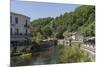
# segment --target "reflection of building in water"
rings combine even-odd
[[[27,44],[28,40],[28,36],[29,32],[28,27],[30,20],[30,18],[24,15],[19,14],[11,12],[10,15],[10,23],[11,27],[10,27],[11,41],[11,46],[23,45],[21,44],[24,43],[24,45]]]

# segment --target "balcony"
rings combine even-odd
[[[11,26],[15,26],[15,24],[11,23]]]
[[[21,34],[22,35],[18,34],[18,35],[12,34],[10,37],[12,42],[13,41],[21,41],[29,39],[29,36],[24,34],[23,35]]]
[[[24,27],[28,28],[30,27],[26,24],[25,23]]]

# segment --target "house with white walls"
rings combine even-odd
[[[30,17],[20,14],[12,12],[10,12],[10,34],[11,46],[14,45],[12,46],[21,45],[25,45],[21,43],[26,43],[27,45],[28,37],[29,32],[30,33],[28,29],[30,22]]]

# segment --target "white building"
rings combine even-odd
[[[17,43],[18,44],[20,45],[20,43],[25,42],[28,40],[28,36],[29,32],[28,28],[30,21],[30,17],[24,15],[11,12],[10,15],[10,28],[11,40],[11,44],[13,44],[13,45]]]
[[[83,42],[83,37],[82,33],[78,32],[74,32],[73,34],[72,32],[72,39],[76,41],[80,41]]]

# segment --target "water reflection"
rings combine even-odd
[[[23,57],[21,56],[12,57],[11,60],[11,65],[20,66],[34,65],[48,64],[55,64],[57,61],[57,46],[52,46],[52,47],[46,50],[46,51],[35,52],[34,51],[32,55]]]
[[[60,46],[62,45],[56,45],[58,46],[53,46],[49,48],[46,50],[42,51],[34,52],[30,55],[26,56],[19,56],[11,57],[11,66],[24,66],[33,65],[37,65],[52,64],[63,63],[67,63],[82,62],[89,62],[92,60],[88,57],[87,53],[77,47],[63,46],[65,45]]]

